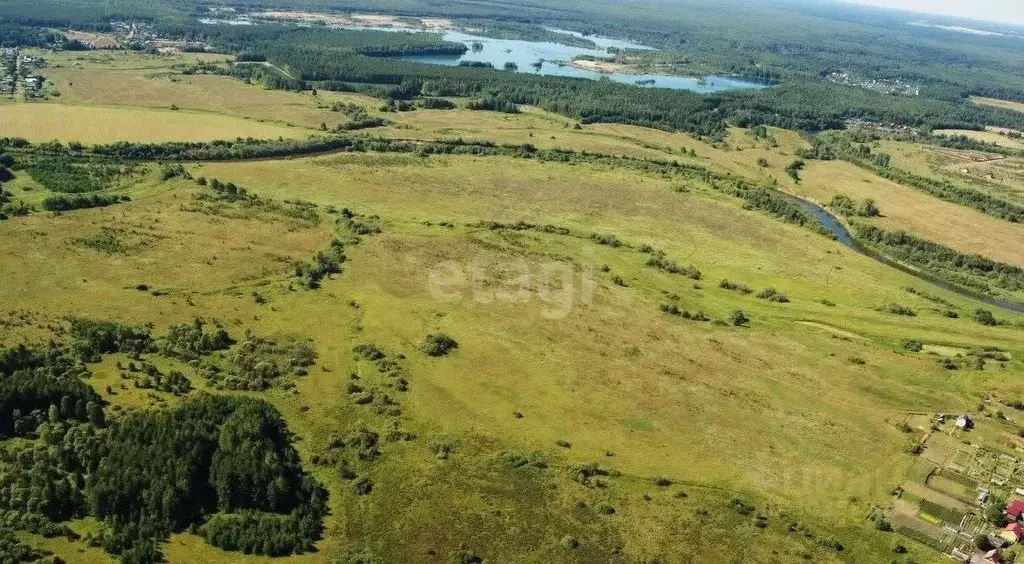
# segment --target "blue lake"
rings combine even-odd
[[[464,55],[430,55],[399,57],[404,60],[437,65],[456,66],[463,62],[489,63],[497,69],[502,69],[507,62],[515,63],[518,72],[544,75],[594,79],[604,79],[622,83],[661,88],[682,89],[703,93],[709,93],[738,89],[761,89],[768,85],[725,76],[693,77],[653,74],[607,73],[571,66],[568,62],[577,56],[609,57],[608,49],[631,50],[656,50],[650,47],[626,40],[591,35],[585,36],[578,32],[555,29],[549,30],[588,39],[597,45],[597,50],[564,45],[559,43],[487,38],[457,31],[446,31],[443,36],[445,40],[462,43],[470,48]],[[357,26],[331,26],[344,29],[418,33],[426,31],[412,28]],[[200,20],[203,24],[244,25],[253,25],[254,21],[244,18],[224,19],[205,18]]]
[[[444,40],[466,44],[471,49],[462,55],[421,55],[400,57],[404,60],[439,65],[456,66],[464,62],[489,63],[500,70],[509,61],[517,66],[517,72],[555,76],[595,79],[605,79],[623,83],[662,88],[683,89],[704,93],[747,88],[752,89],[765,88],[766,85],[725,76],[709,76],[704,78],[651,74],[607,73],[574,67],[568,64],[571,59],[580,56],[609,57],[607,48],[653,50],[649,47],[627,41],[596,36],[585,37],[598,45],[599,49],[590,49],[549,42],[541,42],[487,38],[454,31],[444,32]],[[577,32],[572,34],[581,37]]]

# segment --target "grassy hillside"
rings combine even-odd
[[[155,336],[200,317],[242,342],[248,333],[282,342],[308,339],[318,358],[281,387],[233,392],[195,363],[161,353],[104,353],[86,380],[102,398],[108,419],[123,422],[129,412],[170,411],[206,392],[264,398],[283,416],[304,468],[327,489],[329,510],[316,551],[277,559],[223,551],[183,528],[160,547],[169,562],[326,562],[366,551],[382,562],[576,562],[706,561],[941,562],[946,558],[926,545],[876,525],[921,502],[892,496],[897,487],[928,496],[922,463],[946,464],[966,440],[1001,445],[1015,455],[1020,412],[1010,406],[1024,394],[1020,315],[996,310],[999,326],[975,322],[978,303],[877,262],[813,231],[775,218],[698,175],[576,158],[564,163],[506,156],[363,152],[233,162],[139,163],[104,190],[131,199],[102,208],[53,213],[38,209],[55,192],[39,179],[37,154],[15,151],[21,161],[6,188],[37,211],[0,221],[0,342],[5,347],[66,339],[69,315],[147,327]],[[677,161],[827,202],[836,193],[877,200],[884,217],[870,221],[1019,265],[1019,226],[932,198],[839,161],[809,163],[797,184],[784,170],[808,144],[795,131],[730,129],[725,142],[711,145],[684,135],[622,125],[584,125],[531,108],[516,116],[462,109],[381,113],[375,100],[352,95],[272,92],[225,76],[163,76],[171,67],[138,69],[118,60],[48,71],[62,93],[61,102],[6,106],[16,112],[34,112],[41,138],[93,141],[305,135],[350,119],[329,105],[344,100],[393,123],[362,133],[406,139],[458,138]],[[20,537],[71,562],[108,562],[111,556],[87,542],[24,534]],[[333,240],[342,241],[346,260],[314,289],[299,269]],[[139,385],[142,377],[127,366],[141,361],[188,377],[192,390],[177,394]],[[979,423],[976,436],[926,430],[936,414],[970,413]],[[459,345],[442,357],[424,353],[425,336],[447,334]],[[80,534],[105,530],[95,518],[74,518],[69,525]],[[134,76],[139,86],[122,92],[110,87],[116,76]],[[210,363],[228,363],[241,345],[209,355]],[[246,190],[247,197],[213,187],[213,178]],[[360,345],[373,345],[385,359],[368,356]],[[346,468],[373,484],[365,492]],[[182,120],[207,119],[200,131]],[[87,127],[102,116],[105,128]]]
[[[5,222],[6,261],[20,267],[4,274],[12,308],[32,312],[37,326],[70,314],[164,326],[199,316],[271,336],[299,332],[315,341],[321,359],[293,394],[264,393],[288,419],[305,457],[321,452],[330,434],[376,418],[345,399],[344,384],[352,371],[373,382],[372,367],[351,361],[352,346],[367,342],[406,355],[412,391],[402,397],[401,427],[420,435],[415,441],[387,446],[372,475],[377,485],[367,502],[353,496],[326,471],[320,474],[333,496],[324,551],[359,541],[386,559],[404,560],[431,550],[443,555],[465,543],[498,560],[532,552],[538,559],[563,558],[557,539],[571,533],[587,548],[574,556],[586,561],[610,550],[606,529],[611,527],[631,558],[667,550],[720,555],[716,544],[677,544],[661,526],[685,526],[700,507],[710,512],[710,530],[730,535],[751,526],[726,503],[736,492],[767,512],[771,526],[757,536],[778,551],[822,550],[774,529],[788,525],[768,507],[798,508],[809,524],[842,533],[851,547],[843,558],[870,562],[889,542],[861,525],[866,504],[884,503],[913,460],[902,452],[908,439],[894,424],[909,412],[960,411],[975,403],[979,390],[1018,393],[1017,364],[950,380],[932,359],[898,351],[903,338],[945,343],[954,332],[958,347],[993,345],[1017,351],[1016,329],[993,330],[927,312],[932,304],[901,289],[916,282],[817,236],[740,209],[737,203],[697,186],[680,195],[672,181],[592,167],[451,157],[397,162],[390,156],[356,155],[300,160],[201,166],[193,174],[232,180],[269,199],[303,199],[379,215],[384,232],[355,247],[347,271],[317,291],[287,291],[289,273],[282,257],[306,257],[327,241],[322,228],[177,210],[194,189],[174,180],[115,208]],[[645,267],[636,248],[607,248],[577,237],[465,227],[479,219],[549,221],[585,234],[598,226],[632,244],[648,243],[703,270],[701,285]],[[552,262],[573,266],[554,298],[487,299],[523,264],[532,271]],[[606,518],[580,509],[565,523],[550,522],[495,545],[488,535],[506,519],[532,521],[536,503],[569,509],[578,501],[614,505],[616,514]],[[720,319],[739,307],[753,319],[747,329],[676,320],[658,310],[668,293],[683,307]],[[430,278],[452,265],[484,264],[483,291],[454,282],[439,298]],[[602,490],[573,484],[567,466],[594,460],[621,473]],[[459,350],[441,361],[415,352],[421,335],[440,330],[457,337]],[[721,278],[784,291],[792,302],[777,305],[715,287]],[[552,465],[546,470],[505,471],[494,459],[509,450],[541,453]],[[110,253],[75,242],[114,229],[125,250]],[[397,518],[422,532],[400,545],[379,525]],[[919,317],[904,319],[873,310],[893,299],[920,309]],[[19,326],[6,331],[6,343],[45,338],[47,332]],[[592,299],[574,295],[588,266],[595,278]],[[113,405],[138,406],[141,398],[121,392],[106,397]],[[452,442],[453,455],[438,461],[430,444]],[[113,383],[106,364],[96,368],[95,385]],[[415,494],[426,522],[399,500]],[[438,520],[437,510],[454,502],[463,509]],[[514,187],[495,171],[515,167]],[[663,489],[653,484],[655,476],[668,476],[674,485]],[[478,503],[479,488],[486,488],[490,502]],[[626,280],[626,288],[611,283],[613,273]],[[553,537],[529,550],[537,535]],[[257,305],[252,291],[268,301]]]

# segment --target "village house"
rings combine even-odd
[[[969,564],[1000,564],[1002,561],[1001,553],[999,549],[994,549],[983,553],[979,553],[972,557]]]
[[[1007,526],[999,535],[1001,537],[1010,543],[1018,543],[1023,536],[1024,538],[1024,527],[1020,523],[1014,522]]]
[[[1024,515],[1024,500],[1018,499],[1008,503],[1005,513],[1008,521],[1012,523],[1020,521],[1022,515]]]

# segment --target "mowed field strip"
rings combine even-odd
[[[971,99],[974,103],[981,105],[985,105],[1013,110],[1014,111],[1024,112],[1024,103],[1017,102],[983,97],[972,96]]]
[[[183,141],[207,141],[239,137],[270,138],[286,137],[291,138],[305,137],[310,133],[300,128],[291,128],[227,116],[195,112],[134,108],[116,108],[77,106],[49,103],[27,103],[12,105],[0,106],[0,128],[6,136],[22,137],[34,142],[42,142],[55,140],[80,142],[87,144],[100,144],[121,141],[154,142]]]

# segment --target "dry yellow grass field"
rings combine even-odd
[[[259,86],[247,85],[233,77],[214,75],[173,76],[141,70],[59,68],[47,70],[47,78],[55,83],[61,104],[154,108],[166,109],[173,105],[183,109],[223,114],[281,125],[291,124],[308,129],[317,129],[322,124],[332,127],[349,120],[346,116],[330,110],[331,103],[341,100],[368,101],[365,97],[328,93],[315,97],[308,93],[266,90]]]
[[[988,143],[993,143],[1002,147],[1014,149],[1024,149],[1024,140],[1017,138],[1012,138],[1000,134],[999,128],[989,128],[984,131],[962,130],[934,130],[935,135],[944,135],[949,136],[960,135]],[[1002,130],[1004,133],[1011,130]]]
[[[986,105],[1008,109],[1016,111],[1024,112],[1024,103],[1017,102],[984,97],[972,96],[971,99],[975,104]]]
[[[33,102],[0,107],[0,129],[8,136],[22,137],[34,142],[42,142],[55,140],[80,142],[86,144],[98,144],[122,141],[155,142],[182,141],[208,141],[241,137],[268,138],[296,138],[309,136],[310,131],[227,116],[183,110],[97,107],[88,107],[51,103],[37,103]]]
[[[809,145],[795,132],[772,128],[768,129],[776,142],[774,147],[769,141],[755,139],[744,130],[733,128],[729,130],[725,146],[711,146],[688,135],[635,126],[616,124],[593,124],[586,129],[620,139],[661,147],[668,151],[695,151],[699,164],[753,179],[769,181],[775,179],[784,186],[792,182],[782,169],[793,161],[795,150]],[[758,158],[764,158],[769,164],[768,169],[757,165]]]
[[[789,190],[825,205],[837,194],[844,194],[856,200],[875,199],[881,210],[883,216],[869,222],[885,229],[903,229],[922,238],[945,245],[963,253],[974,253],[1019,266],[1024,266],[1024,226],[995,218],[967,207],[939,200],[919,190],[881,178],[850,163],[840,161],[810,162],[802,175],[802,182]]]
[[[430,140],[459,138],[475,141],[488,141],[506,144],[531,144],[540,149],[570,149],[639,158],[665,160],[679,157],[675,152],[679,147],[670,149],[599,133],[586,126],[578,130],[571,127],[577,122],[534,108],[524,107],[521,114],[508,114],[474,111],[465,109],[449,110],[420,110],[386,115],[395,125],[371,130],[367,134],[396,138],[406,138]]]
[[[879,141],[879,151],[892,155],[892,162],[894,167],[922,176],[948,180],[954,183],[989,192],[998,197],[1024,202],[1024,158],[1016,157],[1006,157],[992,153],[980,153],[976,151],[960,151],[898,141]],[[984,159],[980,162],[972,157]]]
[[[142,52],[118,50],[62,51],[36,49],[26,49],[25,52],[42,57],[47,61],[49,70],[70,67],[80,69],[157,69],[167,69],[200,63],[223,63],[234,59],[229,55],[206,53],[159,53],[153,54]]]

